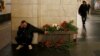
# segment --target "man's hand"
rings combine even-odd
[[[45,31],[45,34],[48,34],[48,31]]]

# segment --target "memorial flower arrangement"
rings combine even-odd
[[[56,32],[73,32],[77,33],[78,28],[75,26],[73,24],[74,21],[72,20],[68,22],[66,21],[64,21],[60,24],[55,24],[49,25],[51,24],[46,24],[43,26],[43,30],[44,30],[49,33]],[[62,37],[58,39],[58,41],[53,45],[57,48],[60,47],[64,47],[64,49],[66,45],[67,47],[72,45],[72,42],[68,42],[70,43],[66,42],[69,44],[64,44],[64,39]],[[52,46],[51,42],[53,42],[49,39],[48,38],[45,42],[44,40],[44,45],[47,47],[51,47]]]
[[[72,20],[68,22],[67,21],[63,21],[60,25],[56,24],[51,24],[53,25],[46,24],[43,26],[43,30],[50,32],[59,31],[70,31],[77,32],[77,27],[73,25],[73,22],[75,21]]]

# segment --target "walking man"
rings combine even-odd
[[[80,5],[78,12],[80,15],[82,19],[83,26],[84,26],[87,18],[87,14],[88,10],[86,1],[82,1],[84,2]]]

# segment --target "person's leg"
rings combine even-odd
[[[87,19],[87,14],[83,16],[82,17],[83,24],[85,24],[85,23]]]
[[[27,43],[25,44],[29,47],[30,51],[32,48],[32,44],[31,46],[32,41],[32,37],[28,37],[30,38],[27,38],[25,43]]]
[[[84,26],[85,23],[83,15],[82,18],[82,23]]]
[[[84,22],[86,22],[87,18],[87,14],[84,18]]]
[[[32,48],[32,44],[31,46],[32,40],[32,38],[30,38],[28,42],[28,46],[31,51]]]
[[[23,47],[21,39],[22,38],[16,37],[16,39],[15,39],[18,44],[17,48],[15,49],[17,50],[21,49]]]
[[[21,38],[20,37],[16,37],[15,39],[18,45],[21,44],[22,44]]]

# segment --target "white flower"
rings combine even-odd
[[[57,27],[59,25],[57,24],[52,24],[52,27]]]

